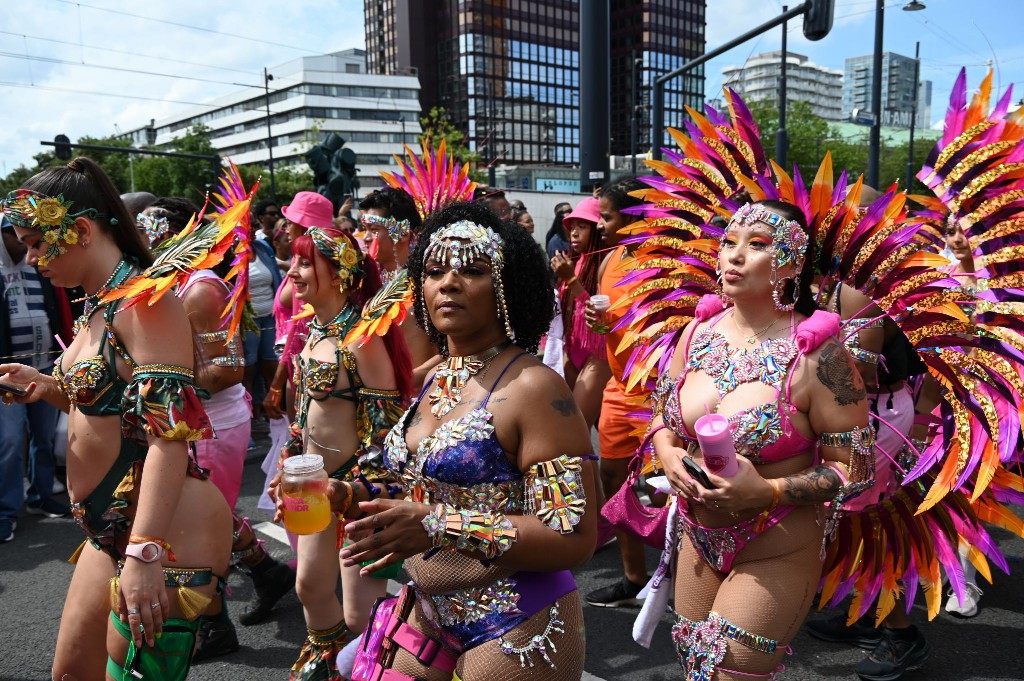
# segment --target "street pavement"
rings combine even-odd
[[[21,516],[14,541],[0,546],[0,681],[47,681],[65,593],[73,568],[66,561],[83,537],[72,521]],[[925,666],[902,677],[907,681],[946,680],[988,681],[1022,679],[1020,654],[1024,629],[1024,542],[998,529],[992,532],[1010,560],[1012,576],[996,573],[994,585],[983,585],[982,611],[973,620],[958,620],[943,612],[929,624],[921,607],[914,608],[913,619],[922,626],[933,651]],[[670,622],[666,616],[656,633],[651,649],[645,650],[631,640],[631,629],[637,610],[584,607],[587,639],[587,681],[657,681],[682,678],[670,641]],[[305,634],[301,608],[293,593],[282,599],[270,620],[252,627],[237,626],[241,649],[236,653],[193,666],[189,679],[197,681],[280,681],[286,678]],[[820,642],[801,633],[793,643],[794,655],[785,660],[787,681],[816,681],[824,679],[855,679],[852,666],[866,654],[855,648]],[[591,561],[575,571],[581,594],[620,578],[618,553],[614,544],[599,550]],[[247,464],[239,510],[258,524],[268,519],[255,505],[265,476],[258,466],[263,456],[257,452]],[[252,596],[251,581],[236,571],[230,577],[229,611],[234,620]],[[269,534],[264,535],[273,554],[284,561],[291,557],[290,548]],[[648,564],[655,566],[655,552],[648,551]]]

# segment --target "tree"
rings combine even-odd
[[[207,160],[166,157],[146,157],[135,162],[136,190],[147,191],[159,196],[177,196],[189,199],[198,205],[202,205],[208,191],[216,182],[220,171],[219,166],[215,169],[213,163]],[[186,133],[160,150],[201,155],[217,156],[217,151],[210,142],[210,129],[200,124],[189,128]]]
[[[465,135],[454,126],[450,119],[446,110],[442,107],[433,107],[426,116],[420,120],[423,131],[419,138],[420,142],[425,142],[433,146],[438,146],[442,140],[446,143],[447,150],[453,157],[462,163],[469,163],[471,169],[470,174],[473,179],[479,181],[483,180],[483,174],[478,168],[480,157],[478,153],[469,149],[464,143]]]

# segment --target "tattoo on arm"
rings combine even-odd
[[[576,404],[572,398],[559,398],[551,401],[551,406],[564,417],[569,417],[576,411]]]
[[[409,427],[413,427],[417,425],[421,422],[422,418],[421,412],[417,411],[412,417],[407,425]]]
[[[782,503],[799,504],[808,504],[817,503],[832,500],[842,485],[840,478],[833,468],[823,465],[819,465],[808,471],[782,479]]]
[[[866,395],[864,385],[859,373],[855,371],[844,350],[834,343],[830,343],[822,349],[816,374],[820,382],[831,391],[840,406],[855,404],[865,399]]]

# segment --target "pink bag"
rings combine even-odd
[[[667,505],[663,508],[647,507],[641,503],[634,488],[640,477],[639,473],[644,453],[647,449],[656,430],[648,434],[629,464],[627,479],[615,494],[607,500],[601,511],[603,517],[619,530],[626,531],[636,536],[644,543],[658,549],[664,548],[669,509]]]
[[[406,622],[414,604],[414,593],[407,584],[397,596],[378,599],[371,614],[370,622],[361,638],[353,668],[352,681],[415,681],[411,677],[390,669],[399,647],[409,651],[423,666],[436,668],[449,675],[455,671],[458,656],[438,641],[413,628]]]

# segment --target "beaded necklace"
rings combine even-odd
[[[308,347],[313,348],[321,341],[328,337],[337,337],[341,341],[350,329],[352,319],[357,313],[356,306],[347,302],[333,319],[325,324],[318,324],[314,316],[309,323]]]
[[[71,301],[76,303],[84,301],[83,313],[77,318],[73,325],[73,334],[77,336],[80,331],[87,326],[92,315],[99,310],[106,307],[107,303],[101,303],[101,299],[108,293],[118,287],[127,280],[133,269],[133,262],[123,257],[108,278],[96,293]]]

